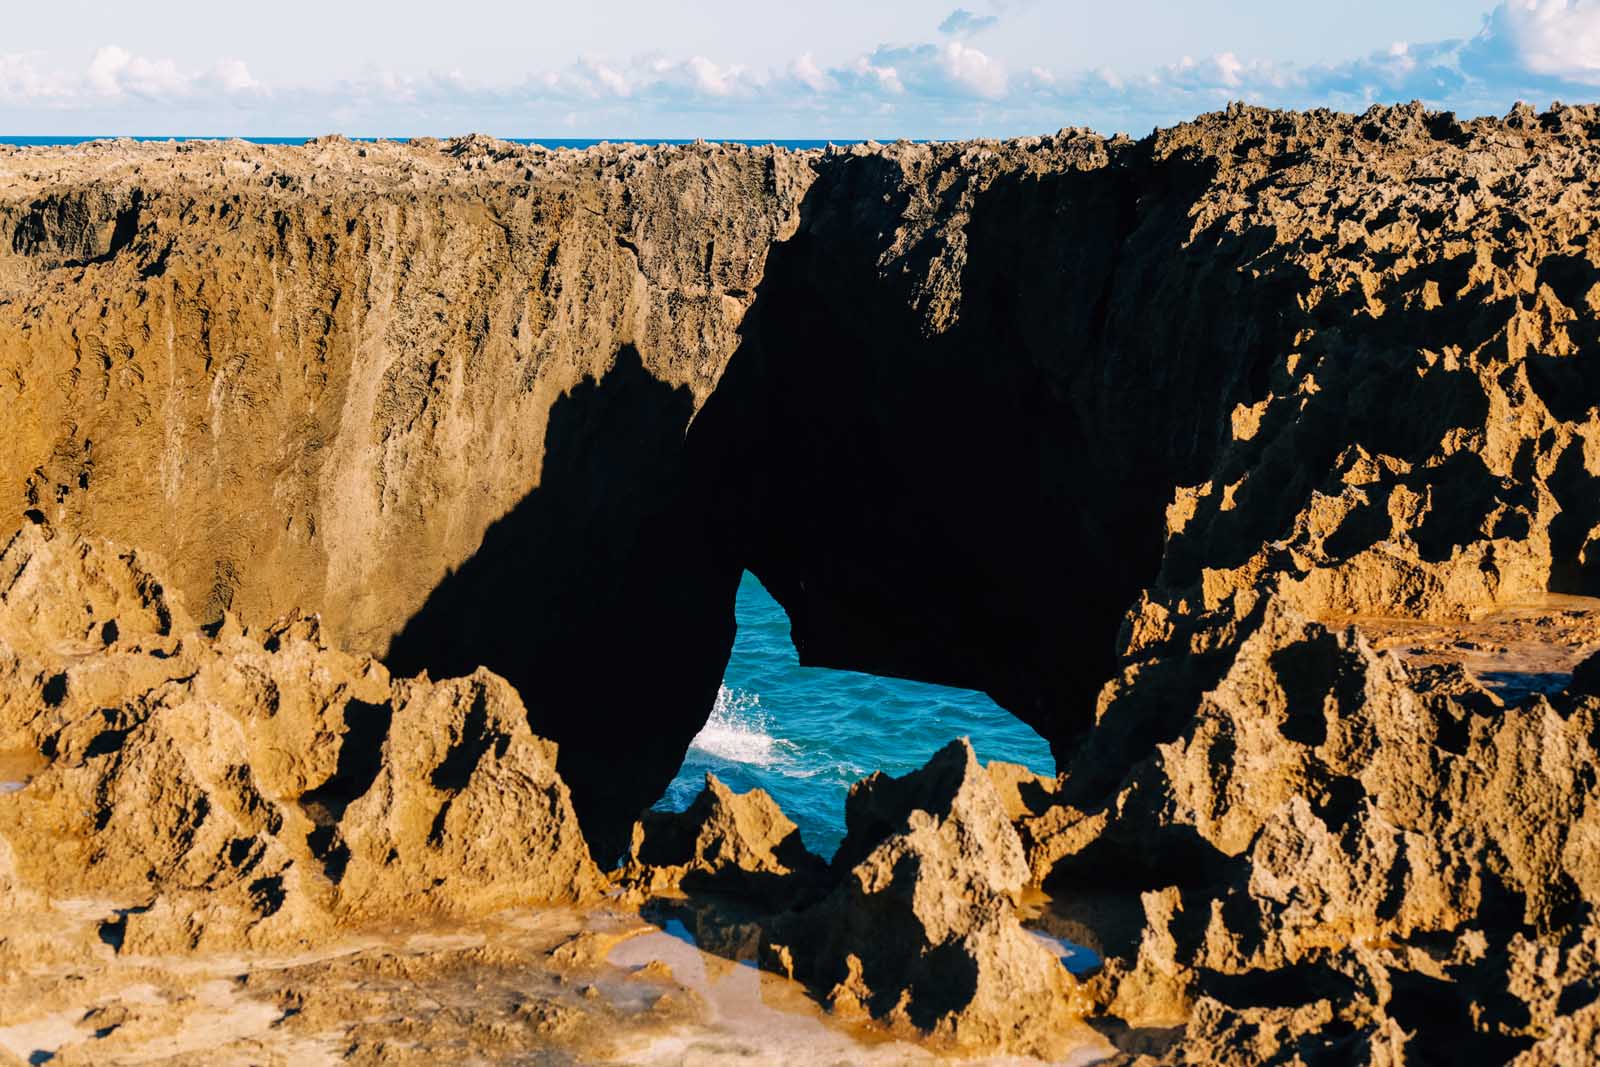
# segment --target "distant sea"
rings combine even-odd
[[[763,787],[798,825],[807,847],[829,858],[844,835],[843,807],[848,785],[877,769],[896,776],[921,766],[933,753],[958,736],[969,736],[981,761],[1006,760],[1054,776],[1055,766],[1047,743],[1034,731],[980,693],[844,671],[801,667],[789,636],[788,616],[754,576],[744,574],[735,611],[739,631],[711,719],[693,741],[684,765],[657,808],[683,811],[700,791],[707,770],[738,791]]]
[[[512,143],[541,146],[552,149],[565,148],[583,149],[604,143],[677,144],[694,143],[688,139],[615,137],[596,139],[499,138]],[[78,145],[98,140],[115,139],[115,135],[83,136],[30,136],[0,135],[0,145],[35,146]],[[790,149],[822,148],[831,143],[856,143],[855,141],[744,139],[706,139],[718,143],[760,146],[771,144]],[[233,138],[208,136],[133,136],[131,140],[145,142],[182,141],[219,141]],[[272,145],[294,145],[306,143],[309,137],[239,137],[249,143]],[[408,138],[351,137],[351,140],[371,143],[381,140],[403,141]]]

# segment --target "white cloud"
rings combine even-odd
[[[999,15],[980,15],[964,8],[956,8],[936,27],[941,34],[962,38],[968,38],[993,26],[999,21]]]
[[[967,87],[979,95],[996,98],[1005,93],[1007,82],[1006,72],[1000,64],[981,51],[954,41],[945,45],[942,51],[942,64],[954,82]]]
[[[874,58],[862,56],[857,58],[842,72],[855,77],[839,80],[846,86],[866,89],[869,93],[874,90],[899,95],[906,91],[895,66],[877,62]]]
[[[41,74],[35,64],[36,56],[23,54],[0,55],[0,103],[7,102],[42,105],[62,96],[66,91],[57,79],[49,78]]]
[[[186,93],[191,83],[170,60],[153,61],[138,57],[117,46],[105,46],[96,51],[85,77],[92,91],[105,95],[131,94],[152,97],[176,96]]]
[[[789,74],[797,81],[812,91],[818,93],[828,92],[835,87],[835,83],[817,64],[809,51],[797,58],[789,67]]]
[[[531,77],[527,84],[549,95],[567,98],[626,98],[632,94],[634,87],[627,74],[604,61],[586,55],[562,71],[547,71]]]
[[[82,77],[81,83],[57,89],[57,96],[92,98],[99,97],[132,97],[160,101],[178,100],[200,93],[232,95],[264,92],[265,87],[255,79],[242,61],[231,59],[220,60],[209,72],[183,72],[173,61],[165,59],[154,60],[135,55],[120,46],[108,45],[97,50]]]
[[[905,47],[881,47],[858,63],[857,70],[878,73],[885,88],[897,93],[905,92],[931,98],[968,97],[996,98],[1006,93],[1007,77],[1003,66],[983,52],[957,41],[941,44],[928,44]]]
[[[824,63],[809,51],[774,69],[755,69],[714,56],[580,57],[564,67],[533,72],[517,84],[484,85],[459,72],[416,75],[376,70],[321,85],[265,84],[240,59],[224,59],[199,71],[108,44],[77,72],[52,65],[42,53],[0,55],[0,128],[37,132],[164,132],[208,126],[216,132],[310,134],[337,127],[353,133],[414,134],[484,129],[509,135],[535,135],[559,129],[596,135],[667,136],[956,136],[1028,133],[1074,124],[1139,132],[1185,119],[1235,99],[1283,107],[1329,106],[1359,111],[1371,103],[1413,100],[1469,113],[1502,112],[1516,99],[1591,98],[1600,82],[1600,0],[1504,0],[1484,21],[1480,32],[1468,39],[1398,44],[1345,63],[1297,66],[1225,51],[1140,72],[1066,71],[1032,67],[1010,72],[1000,55],[973,47],[959,29],[1003,17],[1020,6],[1019,0],[988,0],[986,16],[957,8],[941,40],[890,46]]]
[[[590,63],[589,68],[597,82],[604,90],[614,96],[623,97],[630,95],[631,87],[626,77],[614,68],[602,63]]]
[[[226,93],[243,93],[259,91],[264,87],[252,77],[247,66],[240,60],[224,60],[218,64],[214,71],[214,77],[218,86]]]
[[[1236,86],[1241,83],[1241,75],[1245,68],[1243,63],[1231,52],[1225,52],[1213,57],[1212,62],[1216,71],[1217,78],[1225,85]]]
[[[1505,36],[1507,43],[1529,73],[1590,83],[1600,83],[1600,3],[1587,0],[1507,0],[1491,15],[1491,31]]]
[[[721,68],[708,59],[700,56],[694,56],[686,63],[686,68],[693,80],[695,86],[699,91],[714,96],[726,96],[734,91],[740,72],[738,68]]]

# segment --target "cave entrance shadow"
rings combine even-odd
[[[954,282],[933,269],[945,250],[936,230],[905,253],[906,270],[884,273],[885,219],[909,217],[911,186],[888,156],[828,156],[803,199],[794,235],[773,245],[720,380],[697,414],[692,392],[658,381],[630,346],[600,379],[583,382],[551,407],[540,486],[488,530],[477,553],[443,581],[391,645],[386,660],[397,673],[465,674],[481,664],[509,679],[525,697],[534,730],[560,744],[560,766],[593,851],[603,862],[619,854],[633,819],[662,795],[711,710],[733,642],[735,591],[747,567],[785,609],[802,665],[866,671],[984,692],[1047,739],[1064,765],[1093,719],[1095,693],[1114,670],[1122,614],[1161,567],[1165,510],[1175,486],[1211,466],[1230,412],[1281,348],[1280,291],[1238,300],[1236,260],[1188,248],[1189,210],[1211,180],[1214,163],[1152,158],[1146,145],[1115,166],[999,174],[962,207],[959,181],[939,196],[969,216],[960,315],[929,320],[927,292]],[[1127,291],[1186,313],[1156,317]],[[1230,309],[1219,327],[1203,330],[1217,307]]]
[[[385,664],[397,675],[460,676],[484,665],[516,686],[527,707],[532,730],[559,744],[558,770],[568,786],[591,851],[603,865],[620,852],[633,819],[662,794],[715,700],[734,635],[733,605],[741,569],[718,554],[688,490],[683,437],[694,410],[692,393],[654,379],[633,347],[624,345],[603,377],[587,379],[557,400],[550,410],[540,484],[486,531],[478,551],[440,583],[388,647]]]
[[[1239,301],[1233,259],[1211,259],[1186,245],[1190,209],[1213,177],[1214,164],[1176,159],[1153,163],[1147,145],[1114,166],[999,173],[964,201],[970,182],[928,183],[937,209],[962,214],[963,254],[954,258],[936,227],[901,251],[894,226],[924,211],[898,163],[884,155],[827,157],[802,205],[796,233],[770,250],[762,281],[741,328],[741,343],[691,429],[690,444],[713,511],[731,516],[729,553],[756,575],[787,612],[802,665],[864,671],[983,692],[1050,741],[1062,765],[1093,720],[1096,693],[1117,668],[1117,642],[1125,611],[1160,570],[1172,486],[1195,483],[1222,446],[1226,416],[1282,347],[1277,315],[1258,313],[1293,296],[1274,292]],[[933,296],[959,290],[958,313],[935,313]],[[1220,326],[1209,328],[1217,307],[1231,311]],[[1151,315],[1151,301],[1183,314]],[[940,272],[953,257],[960,281]]]

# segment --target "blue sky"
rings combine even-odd
[[[1275,106],[1363,109],[1371,103],[1419,100],[1468,115],[1503,112],[1519,98],[1537,104],[1600,100],[1600,0],[1231,0],[880,0],[819,0],[803,5],[727,0],[573,0],[512,5],[500,0],[291,0],[234,9],[211,0],[151,0],[135,4],[56,0],[8,11],[0,43],[0,134],[72,134],[443,135],[476,130],[504,136],[809,138],[1009,136],[1079,125],[1139,135],[1239,99]]]

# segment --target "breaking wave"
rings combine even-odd
[[[982,760],[1002,759],[1025,764],[1049,775],[1055,771],[1049,748],[1039,736],[982,694],[851,672],[800,666],[786,613],[751,574],[742,578],[736,610],[738,630],[724,679],[707,721],[690,743],[682,765],[656,807],[680,812],[692,804],[709,772],[736,792],[764,788],[800,829],[808,847],[821,856],[831,856],[844,834],[844,804],[850,785],[877,769],[896,776],[917,768],[953,737],[968,736]]]
[[[761,707],[759,694],[740,689],[721,686],[707,723],[691,742],[689,749],[724,760],[764,768],[773,768],[792,760],[795,746],[780,738],[775,738],[768,732],[769,718]]]

